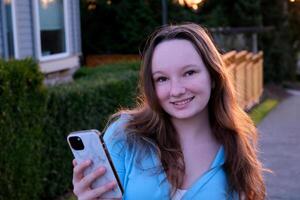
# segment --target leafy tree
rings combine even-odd
[[[120,42],[116,48],[116,50],[121,52],[128,53],[136,53],[144,40],[153,30],[156,27],[160,25],[160,14],[160,10],[156,9],[158,8],[156,4],[150,4],[150,1],[136,0],[129,0],[125,1],[121,1],[117,4],[116,13],[116,17],[119,24]]]
[[[260,5],[260,0],[209,0],[204,2],[204,3],[198,11],[201,22],[211,27],[224,27],[228,26],[230,27],[253,26],[257,26],[262,24],[261,10]]]
[[[82,35],[82,46],[84,55],[91,54],[102,54],[121,53],[125,54],[132,53],[138,53],[147,36],[157,27],[161,25],[162,11],[161,0],[112,0],[108,1],[102,0],[95,0],[92,4],[96,6],[93,10],[89,10],[89,2],[86,0],[81,0],[81,13]],[[183,8],[172,0],[167,1],[169,13],[169,23],[175,23],[187,21],[192,21],[197,22],[198,17],[197,13],[188,8]]]
[[[288,1],[276,0],[271,1],[266,0],[262,0],[262,10],[263,22],[264,26],[270,26],[275,27],[273,31],[265,33],[261,38],[261,47],[264,51],[265,65],[265,81],[280,82],[289,79],[294,79],[295,77],[296,62],[295,61],[295,52],[293,48],[293,39],[291,30],[291,26],[289,20]]]
[[[168,6],[169,10],[168,17],[168,23],[174,24],[178,23],[187,22],[191,22],[200,23],[199,17],[199,13],[197,11],[193,11],[191,8],[185,7],[184,7],[173,1],[168,1]]]
[[[199,15],[200,20],[201,24],[203,24],[209,27],[226,27],[230,25],[230,21],[229,20],[226,16],[227,11],[226,10],[222,3],[217,3],[219,2],[215,0],[213,1],[209,1],[209,2],[204,4],[203,7],[200,8]]]
[[[291,35],[292,41],[293,51],[298,53],[299,55],[300,53],[300,15],[300,3],[298,2],[296,3],[289,3],[288,7],[289,17],[289,23],[290,27],[289,28]]]
[[[262,24],[261,11],[260,2],[262,1],[258,0],[226,0],[223,2],[225,2],[224,6],[226,11],[229,15],[228,16],[230,23],[231,27],[242,26],[258,26]]]

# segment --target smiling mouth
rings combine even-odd
[[[194,95],[193,97],[183,100],[174,102],[171,102],[172,104],[177,105],[182,105],[186,104],[190,102],[194,99]]]

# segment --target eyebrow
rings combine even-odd
[[[184,66],[183,65],[182,70],[185,70],[186,68],[195,67],[199,67],[199,65],[193,64],[189,64]],[[157,71],[151,74],[154,75],[158,73],[162,73],[162,74],[165,72],[161,71]]]

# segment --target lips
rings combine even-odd
[[[194,99],[194,96],[192,97],[178,101],[176,101],[170,102],[173,104],[177,106],[182,106],[190,102]]]

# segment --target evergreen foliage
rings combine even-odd
[[[225,4],[227,13],[229,14],[228,17],[230,21],[230,25],[233,27],[244,26],[242,27],[253,26],[258,26],[262,25],[261,9],[260,4],[260,0],[226,0],[229,1]]]
[[[104,128],[109,116],[121,107],[131,107],[135,101],[137,82],[138,69],[139,63],[127,63],[129,64],[108,65],[97,68],[89,69],[83,68],[78,71],[75,76],[77,77],[75,82],[68,84],[55,86],[48,89],[47,110],[44,127],[45,133],[43,141],[44,148],[41,154],[49,156],[43,157],[44,169],[46,173],[44,179],[42,199],[53,199],[65,193],[71,188],[72,172],[72,166],[71,162],[73,157],[67,144],[66,137],[70,132],[74,131],[90,129],[97,129],[101,131]]]
[[[39,199],[39,196],[42,192],[43,179],[44,175],[42,159],[43,154],[41,153],[43,146],[42,147],[43,128],[45,112],[46,92],[42,84],[42,75],[38,70],[38,66],[34,61],[27,59],[28,60],[17,61],[13,60],[8,62],[0,60],[0,145],[1,149],[0,154],[0,199],[14,200],[15,199],[32,200]]]
[[[160,20],[156,6],[156,4],[150,4],[151,1],[135,0],[128,0],[124,1],[120,0],[113,0],[111,4],[107,4],[107,2],[99,0],[97,1],[95,10],[88,10],[88,5],[85,0],[81,0],[81,10],[82,30],[84,30],[82,34],[83,40],[83,53],[88,54],[100,54],[121,53],[126,54],[133,53],[137,53],[140,45],[146,37],[156,27],[160,24],[159,20]]]
[[[119,107],[130,107],[134,103],[137,90],[137,79],[139,63],[125,64],[116,66],[110,65],[96,69],[82,69],[78,71],[76,82],[52,87],[45,89],[42,84],[43,75],[38,70],[37,64],[31,60],[13,61],[0,61],[0,143],[1,147],[0,156],[0,199],[10,200],[21,199],[27,200],[54,199],[68,192],[72,186],[72,156],[65,137],[72,131],[88,129],[103,129],[110,114],[114,113]]]
[[[264,77],[266,82],[275,82],[279,83],[285,80],[291,80],[295,78],[296,64],[296,52],[299,51],[299,47],[293,47],[293,41],[297,41],[293,37],[292,25],[289,20],[289,2],[287,1],[276,0],[272,1],[265,0],[261,0],[262,11],[263,21],[264,26],[270,26],[275,27],[273,31],[262,34],[261,39],[261,47],[264,52],[264,73],[265,73]]]

